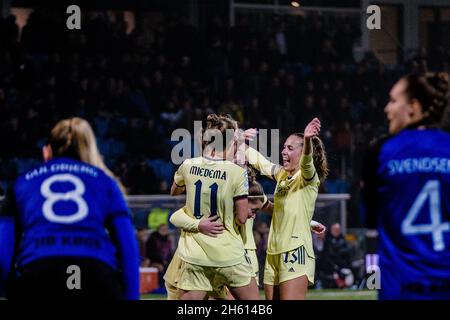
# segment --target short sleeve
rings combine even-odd
[[[175,173],[174,176],[174,181],[177,186],[181,187],[185,186],[184,174],[185,166],[186,166],[185,162],[183,162]]]
[[[241,168],[239,168],[239,173],[235,176],[237,176],[236,186],[234,191],[233,198],[234,200],[248,197],[248,193],[249,185],[248,180],[247,171]]]

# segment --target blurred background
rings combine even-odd
[[[193,129],[193,120],[203,120],[208,113],[231,113],[243,128],[279,129],[283,139],[290,133],[300,131],[316,115],[322,120],[322,138],[326,146],[332,174],[323,185],[315,218],[328,227],[327,235],[313,238],[317,255],[317,288],[364,288],[367,264],[374,263],[375,239],[360,226],[359,174],[362,154],[370,141],[387,132],[383,110],[391,87],[402,74],[423,69],[450,71],[450,2],[446,0],[310,0],[298,1],[276,0],[183,0],[161,0],[57,1],[0,0],[0,196],[19,174],[41,161],[41,149],[52,126],[60,119],[72,116],[84,117],[93,125],[104,160],[127,188],[141,246],[142,266],[157,267],[160,277],[176,248],[177,232],[168,222],[169,215],[183,204],[183,199],[174,200],[165,196],[171,184],[175,168],[170,159],[172,131],[177,128]],[[259,216],[254,226],[261,266],[263,261],[270,217]],[[66,7],[72,4],[79,5],[82,13],[80,30],[68,30]],[[365,11],[371,3],[381,7],[381,30],[369,30],[365,24],[370,15]],[[273,194],[275,184],[261,177],[266,193]]]

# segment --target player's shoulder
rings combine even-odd
[[[222,163],[222,167],[232,175],[237,177],[240,179],[244,176],[245,179],[249,179],[247,177],[247,169],[233,162],[228,160],[224,160]]]
[[[33,167],[20,174],[16,180],[15,186],[19,186],[23,184],[31,184],[36,181],[40,181],[48,177],[56,175],[65,175],[69,174],[73,176],[76,176],[83,180],[87,177],[97,178],[97,182],[102,180],[107,181],[112,180],[102,169],[87,163],[77,160],[69,158],[55,158],[45,162],[44,162]]]
[[[196,157],[194,158],[190,158],[186,159],[182,162],[180,166],[193,165],[197,164],[198,165],[203,163],[204,161],[202,157]]]
[[[32,166],[32,167],[23,172],[19,173],[19,174],[15,180],[11,187],[14,190],[19,186],[25,183],[31,179],[31,178],[48,171],[47,167],[45,163],[40,163],[40,164]]]
[[[416,148],[420,148],[423,147],[427,148],[431,146],[441,147],[450,146],[450,133],[438,128],[433,127],[422,129],[412,126],[411,126],[404,129],[395,135],[391,135],[389,139],[385,140],[384,144],[394,149],[400,146],[405,145],[416,145]]]

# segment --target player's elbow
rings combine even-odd
[[[171,196],[175,196],[179,195],[184,192],[184,187],[181,187],[179,186],[175,183],[173,183],[171,187],[170,194]]]

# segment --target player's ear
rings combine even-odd
[[[44,161],[46,162],[52,159],[52,150],[50,145],[44,145],[42,149],[42,153]]]
[[[423,112],[422,107],[420,103],[417,99],[412,99],[408,106],[409,115],[412,119],[417,120],[423,117]]]

